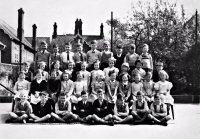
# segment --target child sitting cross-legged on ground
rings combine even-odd
[[[14,111],[9,113],[9,114],[11,117],[11,119],[9,119],[5,122],[7,123],[12,122],[21,122],[26,123],[26,120],[29,116],[32,111],[32,108],[30,104],[27,100],[27,96],[28,97],[26,92],[22,91],[21,91],[18,97],[19,101],[18,100],[14,107]]]
[[[129,108],[127,103],[125,103],[124,98],[122,94],[118,94],[117,96],[117,100],[114,108],[114,113],[113,118],[115,123],[120,124],[131,122],[133,120],[133,116],[131,115],[129,115]]]
[[[158,124],[161,124],[167,126],[167,121],[170,120],[170,116],[168,115],[167,114],[167,105],[165,104],[161,101],[161,97],[160,94],[156,94],[155,96],[154,94],[154,101],[151,105],[150,108],[151,112],[152,113],[147,116],[154,122]]]
[[[30,114],[30,116],[34,121],[32,122],[38,123],[40,122],[44,122],[48,121],[51,117],[51,113],[53,112],[53,108],[52,101],[51,102],[48,98],[48,93],[46,91],[42,91],[42,93],[41,91],[39,95],[41,100],[41,101],[36,104],[35,109],[33,109],[33,113]]]
[[[85,123],[89,123],[92,119],[92,102],[89,102],[88,99],[88,93],[86,91],[82,91],[81,94],[81,98],[83,99],[79,101],[76,108],[78,109],[76,109],[76,113],[78,116],[77,121]]]
[[[77,119],[77,116],[71,112],[71,101],[70,103],[69,99],[66,99],[66,95],[63,93],[62,92],[59,96],[58,102],[55,105],[55,113],[51,113],[52,118],[54,118],[57,120],[55,121],[64,122],[62,123],[66,122],[70,122],[72,119],[72,121]]]
[[[138,93],[137,91],[137,97],[136,95],[137,100],[133,102],[132,108],[132,112],[131,113],[133,117],[135,124],[141,123],[145,121],[148,115],[149,111],[148,105],[144,98],[143,92],[139,91]]]
[[[97,92],[97,97],[99,98],[95,100],[93,104],[93,112],[94,112],[93,116],[93,120],[98,123],[103,124],[114,125],[112,118],[112,110],[109,108],[108,101],[104,99],[104,91],[101,89],[100,88]]]

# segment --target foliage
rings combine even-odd
[[[165,62],[165,70],[167,70],[175,87],[174,88],[174,92],[178,92],[178,91],[186,89],[190,85],[194,87],[194,81],[191,81],[190,72],[194,71],[193,67],[190,68],[184,64],[186,57],[190,57],[188,54],[195,42],[194,39],[194,28],[191,29],[190,22],[186,22],[185,13],[183,6],[179,6],[175,3],[171,3],[161,0],[157,0],[153,2],[139,1],[136,5],[132,5],[132,7],[127,16],[127,23],[122,23],[119,19],[115,19],[116,24],[114,24],[114,39],[120,39],[128,41],[130,43],[134,43],[137,47],[137,52],[141,55],[141,48],[142,44],[146,43],[150,46],[150,50],[149,50],[153,57],[154,61],[161,59]],[[107,22],[110,23],[109,19]],[[196,54],[193,59],[195,59]]]

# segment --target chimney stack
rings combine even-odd
[[[78,19],[76,19],[75,24],[75,28],[74,35],[77,35],[78,33],[78,23],[79,23]]]
[[[54,31],[53,32],[52,39],[56,39],[57,37],[57,26],[56,21],[53,26]]]
[[[17,35],[18,39],[22,41],[22,39],[24,36],[24,21],[23,23],[24,17],[24,12],[22,8],[21,7],[18,11],[18,22]]]
[[[79,33],[82,37],[82,21],[83,20],[79,19]]]
[[[36,53],[36,37],[37,27],[35,23],[32,27],[33,29],[32,42],[32,46]]]
[[[104,38],[104,34],[103,27],[104,29],[103,23],[101,23],[100,28],[100,37],[103,38]]]

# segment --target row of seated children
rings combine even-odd
[[[121,124],[138,124],[149,121],[152,124],[156,124],[167,125],[167,121],[171,119],[167,113],[167,106],[161,100],[160,94],[155,94],[153,103],[152,103],[149,108],[142,92],[141,91],[137,92],[136,99],[132,105],[132,109],[129,109],[127,104],[122,94],[119,93],[113,110],[111,109],[108,101],[104,97],[104,92],[101,88],[97,92],[98,98],[92,103],[88,101],[88,93],[84,91],[81,92],[81,97],[82,99],[78,102],[76,106],[76,110],[72,111],[71,108],[71,102],[67,99],[65,94],[59,94],[58,100],[54,106],[52,104],[48,93],[44,91],[40,92],[39,96],[41,100],[37,105],[36,109],[33,109],[31,105],[27,100],[27,96],[25,92],[20,92],[19,99],[15,106],[14,111],[10,113],[11,119],[9,119],[5,122],[21,122],[26,123],[27,121],[32,123],[47,122],[59,122],[64,123],[75,122],[77,121],[82,123],[91,124],[104,124],[108,125]]]

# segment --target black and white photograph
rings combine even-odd
[[[132,139],[200,139],[200,0],[195,0],[1,0],[0,5],[0,139],[7,139],[107,139]]]

